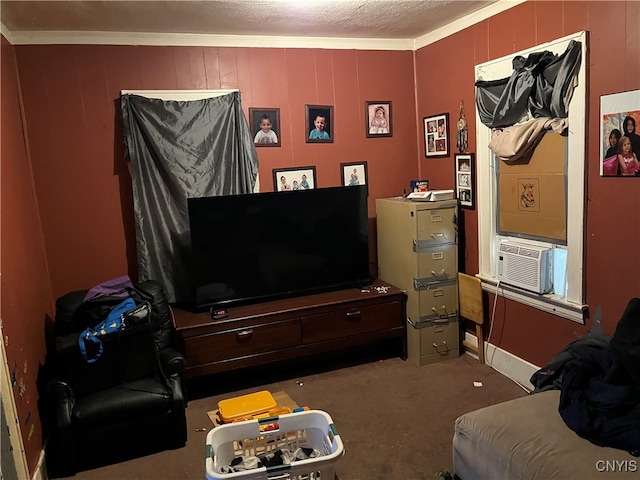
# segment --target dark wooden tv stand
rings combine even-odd
[[[332,350],[349,347],[391,338],[399,338],[402,346],[400,356],[406,360],[406,294],[397,288],[381,282],[375,282],[368,292],[357,289],[351,289],[292,298],[233,308],[229,308],[229,317],[219,320],[213,320],[208,313],[196,313],[174,308],[176,326],[180,347],[186,358],[187,364],[186,375],[190,378]],[[386,293],[379,292],[376,287],[387,287]]]

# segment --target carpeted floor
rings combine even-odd
[[[272,392],[283,391],[299,404],[326,411],[330,414],[345,445],[345,456],[336,463],[336,475],[339,480],[431,480],[440,468],[452,469],[452,441],[454,421],[461,414],[489,405],[526,395],[523,389],[487,365],[481,365],[469,355],[419,368],[397,357],[387,345],[382,344],[338,353],[329,353],[304,359],[198,379],[189,383],[189,402],[187,410],[188,442],[186,447],[78,473],[73,478],[80,480],[126,479],[183,480],[205,478],[205,446],[207,433],[213,426],[206,412],[216,409],[219,400],[266,389]],[[481,386],[474,386],[474,382],[481,382]]]

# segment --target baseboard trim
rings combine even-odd
[[[534,386],[530,382],[531,376],[541,368],[517,356],[490,343],[485,343],[485,363],[497,371],[511,379],[529,391],[533,390]],[[464,342],[477,347],[478,342],[476,336],[469,332],[465,332]],[[477,359],[477,353],[467,350],[466,353]]]
[[[40,453],[39,457],[32,480],[48,480],[48,474],[46,470],[45,456],[45,452],[44,447]]]

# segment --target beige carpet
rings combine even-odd
[[[272,392],[284,391],[299,404],[326,411],[330,414],[345,445],[345,456],[335,464],[338,480],[412,480],[433,479],[436,472],[443,467],[452,470],[452,442],[454,421],[460,414],[527,394],[522,388],[488,366],[480,364],[469,355],[422,367],[417,367],[396,357],[382,346],[354,349],[344,354],[330,353],[301,360],[199,379],[190,383],[190,400],[187,408],[188,428],[188,444],[183,448],[75,474],[76,480],[129,479],[180,480],[205,478],[205,438],[212,425],[207,412],[216,408],[219,400],[266,389]],[[474,386],[474,382],[480,382],[483,386]]]

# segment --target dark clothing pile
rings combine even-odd
[[[640,298],[633,298],[629,302],[621,319],[616,326],[616,330],[611,341],[611,347],[616,356],[626,371],[630,376],[631,381],[638,387],[640,384]]]
[[[295,461],[318,457],[322,456],[321,452],[316,449],[303,447],[300,447],[292,451],[286,448],[276,450],[272,452],[257,456],[241,456],[235,457],[229,465],[220,467],[221,473],[231,473],[250,470],[265,467],[272,467],[284,465],[289,465]]]
[[[604,350],[610,348],[610,336],[606,335],[600,325],[596,325],[590,329],[588,335],[577,339],[571,342],[558,353],[550,362],[533,374],[530,381],[534,388],[533,393],[537,393],[548,390],[560,390],[562,384],[563,372],[568,363],[580,359],[590,352]]]
[[[584,438],[599,446],[616,448],[628,451],[635,456],[640,456],[640,389],[629,382],[629,375],[611,349],[590,353],[581,359],[568,365],[563,377],[559,408],[559,412],[568,427]]]
[[[531,381],[536,388],[533,393],[551,388],[561,389],[559,412],[568,427],[582,437],[597,445],[625,450],[636,456],[640,456],[640,298],[633,298],[629,302],[609,343],[605,337],[600,335],[593,338],[587,337],[571,343],[546,366],[533,375]]]

